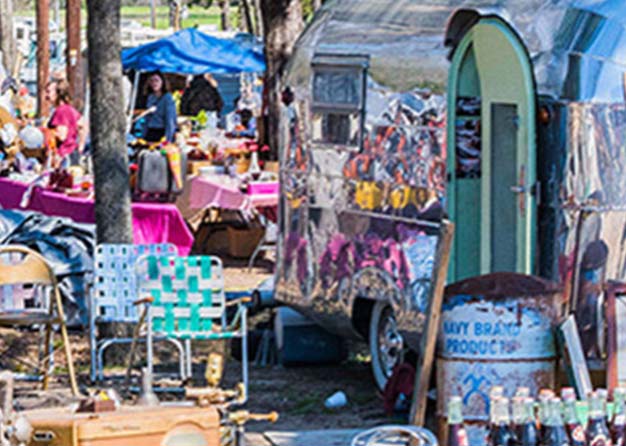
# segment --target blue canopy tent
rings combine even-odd
[[[185,74],[201,74],[205,73],[220,74],[235,74],[245,72],[263,72],[265,68],[265,61],[262,53],[253,49],[240,44],[233,40],[226,40],[207,35],[193,28],[188,28],[180,31],[168,37],[134,48],[127,49],[122,51],[122,64],[124,70],[149,71],[156,71]]]
[[[248,45],[242,44],[233,39],[222,39],[205,34],[193,28],[188,28],[177,32],[167,37],[137,47],[123,50],[121,55],[123,70],[135,70],[135,75],[131,103],[130,115],[132,115],[138,87],[140,73],[154,71],[191,75],[209,73],[216,75],[230,75],[244,73],[257,73],[265,71],[265,59],[262,52]]]

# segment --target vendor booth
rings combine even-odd
[[[173,73],[183,75],[209,74],[220,75],[239,75],[243,73],[262,73],[265,69],[264,55],[256,49],[241,44],[234,40],[222,39],[205,34],[193,28],[182,30],[168,37],[134,48],[122,50],[122,63],[124,71],[134,71],[134,79],[133,98],[136,98],[141,73],[157,71],[164,73]],[[134,107],[133,100],[130,107]]]
[[[224,125],[220,125],[216,115],[213,119],[196,116],[178,117],[180,138],[176,141],[188,160],[188,176],[183,193],[176,203],[192,228],[197,230],[201,224],[221,220],[221,214],[210,211],[234,211],[240,215],[240,224],[246,224],[255,218],[259,209],[275,208],[278,203],[278,182],[275,174],[261,171],[258,159],[259,146],[255,142],[255,132],[240,131],[230,126],[231,118],[240,117],[236,112],[222,118]],[[255,77],[265,70],[264,56],[256,46],[242,43],[234,39],[221,39],[203,33],[195,29],[185,29],[163,39],[122,52],[123,69],[134,76],[133,98],[136,98],[142,73],[158,71],[163,73],[187,76],[208,74],[236,79],[241,88],[239,104],[243,107],[251,107],[250,112],[255,120],[260,114],[260,96],[255,91]],[[239,238],[253,240],[244,256],[249,256],[259,241],[258,229],[248,232],[239,232]],[[196,250],[212,250],[201,237],[196,244]],[[131,103],[131,116],[135,103],[134,99]],[[236,250],[230,249],[232,255]]]

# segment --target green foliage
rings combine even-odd
[[[303,13],[303,18],[305,22],[311,21],[313,17],[315,12],[314,9],[314,1],[312,0],[301,0],[302,7]],[[322,0],[321,4],[325,3],[325,0]]]
[[[314,13],[313,6],[313,0],[301,0],[303,13],[303,17],[305,21],[309,21],[312,17]]]

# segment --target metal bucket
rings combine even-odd
[[[449,285],[446,289],[442,310],[437,353],[437,369],[438,413],[440,417],[440,432],[444,434],[446,405],[450,396],[458,395],[463,398],[463,411],[471,446],[484,446],[489,419],[489,391],[492,386],[499,385],[504,387],[506,396],[511,397],[518,386],[529,387],[533,396],[543,387],[554,387],[556,366],[556,350],[553,330],[560,314],[562,295],[557,285],[539,278],[511,273],[496,273],[469,279]]]

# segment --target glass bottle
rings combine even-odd
[[[566,395],[566,397],[563,401],[563,415],[566,428],[570,442],[572,446],[586,446],[586,435],[585,430],[579,420],[576,405],[576,398],[571,393]]]
[[[570,446],[569,440],[563,421],[561,414],[561,402],[560,398],[554,397],[546,402],[543,425],[544,427],[541,442],[541,446]]]
[[[549,400],[555,396],[553,391],[549,389],[541,389],[538,396],[538,401],[539,405],[538,410],[538,425],[540,442],[544,436],[544,431],[546,427],[546,423],[545,422],[548,415],[548,404]]]
[[[491,401],[491,414],[489,438],[489,442],[490,446],[515,446],[516,442],[515,436],[511,427],[509,409],[509,402],[508,398],[502,397],[498,397]]]
[[[469,444],[466,430],[464,424],[462,412],[462,399],[458,396],[452,396],[448,403],[448,446],[468,446]]]
[[[607,405],[609,393],[607,389],[605,388],[599,388],[596,391],[597,395],[601,398],[603,410],[605,418],[607,427],[608,426],[610,425],[609,414],[608,415]]]
[[[530,397],[530,389],[527,387],[518,387],[515,393],[515,396],[525,398]]]
[[[513,418],[514,432],[516,439],[516,443],[520,446],[537,446],[538,442],[538,435],[534,410],[534,400],[529,397],[515,397],[513,400]]]
[[[610,430],[611,434],[611,438],[614,446],[625,446],[626,440],[626,388],[618,387],[613,390],[613,413]]]
[[[248,173],[249,173],[253,180],[257,180],[259,177],[261,173],[261,169],[259,165],[258,154],[258,150],[255,150],[251,152],[251,161],[248,169]]]
[[[490,388],[489,397],[489,411],[490,421],[493,417],[493,413],[494,401],[499,398],[504,397],[504,390],[503,386],[494,386]]]
[[[570,387],[563,387],[561,390],[561,398],[563,402],[572,398],[576,401],[576,393],[574,388]]]
[[[604,403],[602,393],[594,392],[589,399],[589,418],[586,432],[589,446],[612,446],[611,436],[606,421],[606,415],[604,407]]]

